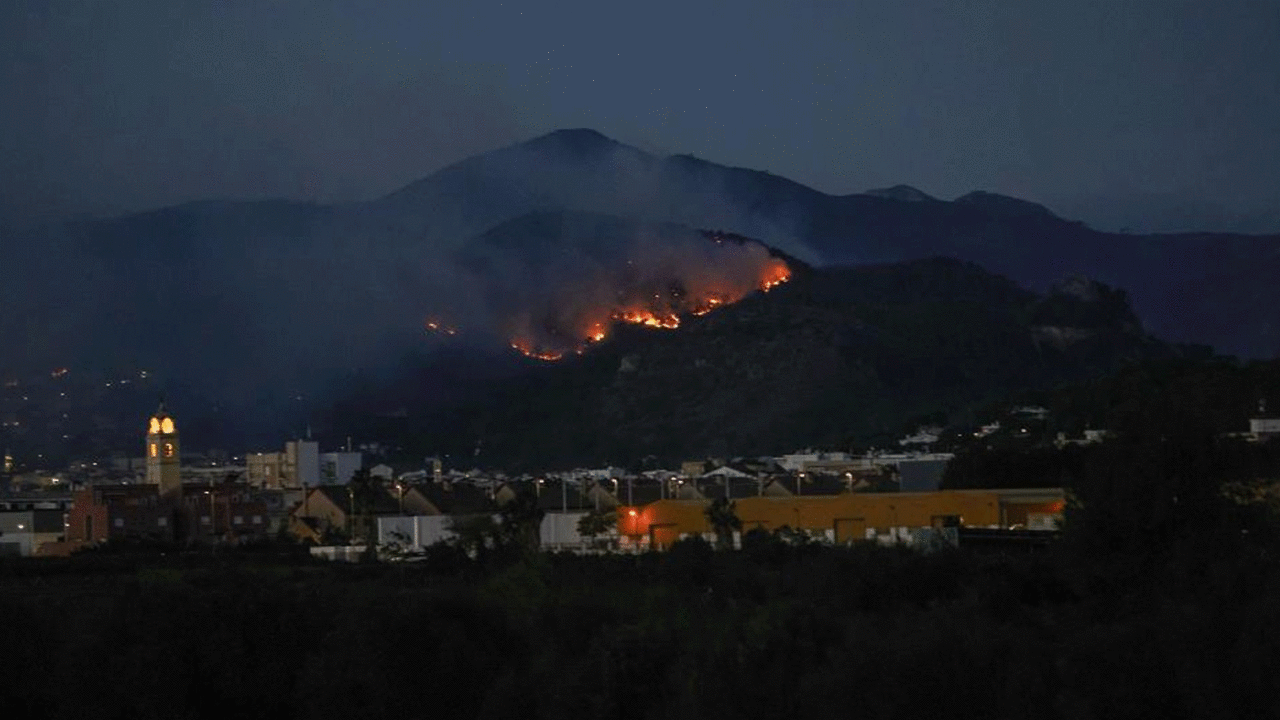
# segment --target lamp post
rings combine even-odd
[[[851,472],[845,472],[846,481],[848,493],[853,493],[853,476]]]
[[[403,486],[401,481],[397,481],[395,485],[397,490],[398,498],[399,511],[400,515],[404,515],[403,494]]]
[[[210,534],[212,538],[216,533],[216,517],[213,494],[209,489],[204,492],[209,499],[210,516]]]
[[[805,475],[804,471],[797,474],[796,481],[796,495],[799,496],[802,494],[801,484]]]
[[[348,482],[347,491],[349,498],[349,509],[347,527],[348,525],[348,540],[349,544],[354,544],[354,531],[355,527],[354,508],[354,490]]]

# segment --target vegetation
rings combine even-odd
[[[1280,585],[1275,542],[1222,537],[1202,549],[1135,532],[1125,537],[1107,536],[1108,552],[1078,536],[1044,554],[1012,557],[867,546],[836,548],[748,532],[742,552],[716,552],[702,539],[680,541],[668,553],[637,556],[493,555],[473,559],[449,546],[434,547],[421,564],[326,565],[299,559],[219,555],[97,555],[0,565],[0,602],[13,655],[0,701],[16,717],[99,717],[394,718],[436,713],[460,717],[650,717],[948,716],[980,709],[988,717],[1266,717],[1280,709],[1270,685],[1280,667],[1280,624],[1272,606]],[[1092,534],[1105,516],[1088,517],[1098,496],[1090,496],[1073,519]],[[1211,528],[1189,515],[1169,521],[1200,541]]]
[[[879,266],[806,268],[796,265],[794,279],[766,294],[756,294],[669,331],[622,326],[589,352],[554,363],[531,362],[525,371],[501,381],[479,383],[457,406],[442,410],[434,389],[415,400],[412,387],[440,374],[425,362],[418,381],[410,371],[390,383],[400,390],[384,392],[392,405],[424,408],[389,421],[387,408],[359,411],[344,405],[340,421],[354,426],[353,434],[392,438],[411,458],[438,452],[468,458],[479,442],[485,450],[480,462],[509,469],[610,464],[640,465],[647,456],[667,465],[692,457],[776,454],[806,447],[893,446],[913,419],[934,415],[959,417],[992,402],[1032,390],[1042,391],[1109,375],[1129,362],[1177,357],[1182,351],[1143,334],[1123,292],[1081,280],[1041,297],[967,262],[933,259]]]
[[[742,521],[736,514],[736,503],[722,497],[716,499],[707,506],[705,512],[708,522],[716,536],[716,547],[720,550],[733,549],[733,532],[742,530]]]

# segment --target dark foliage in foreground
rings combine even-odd
[[[1280,492],[1274,444],[1249,445],[1223,435],[1179,395],[1117,415],[1116,437],[1073,458],[1065,537],[1041,554],[993,555],[961,550],[923,554],[900,548],[819,546],[799,535],[746,534],[741,551],[717,551],[701,540],[680,541],[668,553],[637,556],[536,555],[525,551],[525,533],[514,532],[474,558],[460,546],[436,546],[418,563],[328,565],[268,547],[211,556],[147,548],[0,564],[0,617],[5,618],[7,661],[0,701],[7,717],[142,718],[209,717],[266,718],[544,717],[553,718],[887,717],[1082,718],[1277,717],[1280,703],[1272,689],[1280,668],[1280,533]]]
[[[828,548],[754,536],[741,553],[717,552],[701,541],[684,541],[664,555],[619,557],[525,556],[480,563],[443,549],[423,563],[337,566],[284,557],[82,555],[66,560],[3,565],[0,598],[11,662],[0,688],[0,703],[12,717],[246,718],[539,717],[831,717],[845,715],[1031,717],[1271,717],[1280,707],[1269,688],[1280,667],[1280,620],[1272,608],[1280,583],[1273,546],[1203,535],[1205,547],[1180,547],[1146,556],[1142,572],[1134,572],[1135,553],[1091,560],[1069,543],[1043,555],[1011,558],[957,552],[923,555],[893,548]]]

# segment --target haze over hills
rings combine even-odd
[[[631,251],[680,248],[677,275],[690,282],[698,265],[724,265],[692,252],[699,229],[758,239],[801,265],[821,268],[946,256],[972,262],[1041,293],[1065,277],[1083,275],[1127,290],[1137,317],[1155,336],[1171,341],[1211,344],[1223,352],[1266,357],[1280,353],[1280,285],[1280,237],[1203,234],[1148,236],[1100,233],[1033,203],[980,191],[946,202],[903,186],[844,196],[829,196],[768,172],[720,166],[691,156],[658,157],[583,129],[557,132],[464,160],[376,201],[330,206],[280,201],[195,203],[107,220],[85,221],[21,232],[36,234],[41,253],[17,252],[18,243],[0,243],[0,259],[8,270],[0,289],[0,336],[6,340],[0,371],[17,376],[62,367],[104,372],[145,367],[234,407],[270,408],[297,397],[322,399],[336,377],[392,367],[408,353],[422,353],[459,339],[425,336],[422,324],[443,312],[472,331],[463,340],[494,350],[493,337],[511,337],[494,319],[508,316],[514,297],[528,304],[550,299],[557,308],[573,283],[623,278],[616,263]]]

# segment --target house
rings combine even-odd
[[[67,513],[65,541],[75,547],[115,540],[147,540],[161,542],[242,542],[269,537],[273,531],[268,504],[255,497],[247,484],[211,484],[183,486],[183,495],[176,498],[162,496],[158,485],[96,485],[75,493],[71,509]]]
[[[58,509],[0,510],[0,556],[20,556],[27,557],[37,554],[41,546],[46,543],[56,543],[63,540],[66,520],[64,511]]]
[[[360,531],[354,524],[367,514],[371,518],[381,516],[402,514],[400,498],[383,488],[376,488],[374,493],[362,506],[356,490],[351,484],[343,485],[322,485],[305,492],[303,499],[290,513],[289,532],[299,539],[320,544],[328,544],[336,534],[346,538]]]
[[[85,545],[123,539],[144,539],[160,541],[174,541],[183,535],[177,528],[185,519],[182,505],[161,498],[159,486],[154,484],[134,485],[106,485],[92,486],[73,494],[72,508],[68,511],[65,538],[68,543]]]
[[[464,514],[474,514],[493,511],[495,503],[487,491],[474,485],[464,483],[442,482],[429,482],[409,486],[402,494],[403,499],[401,505],[405,513],[417,516]]]
[[[1258,403],[1258,416],[1250,419],[1250,434],[1253,440],[1268,440],[1280,437],[1280,418],[1267,415],[1266,404],[1265,400]]]

